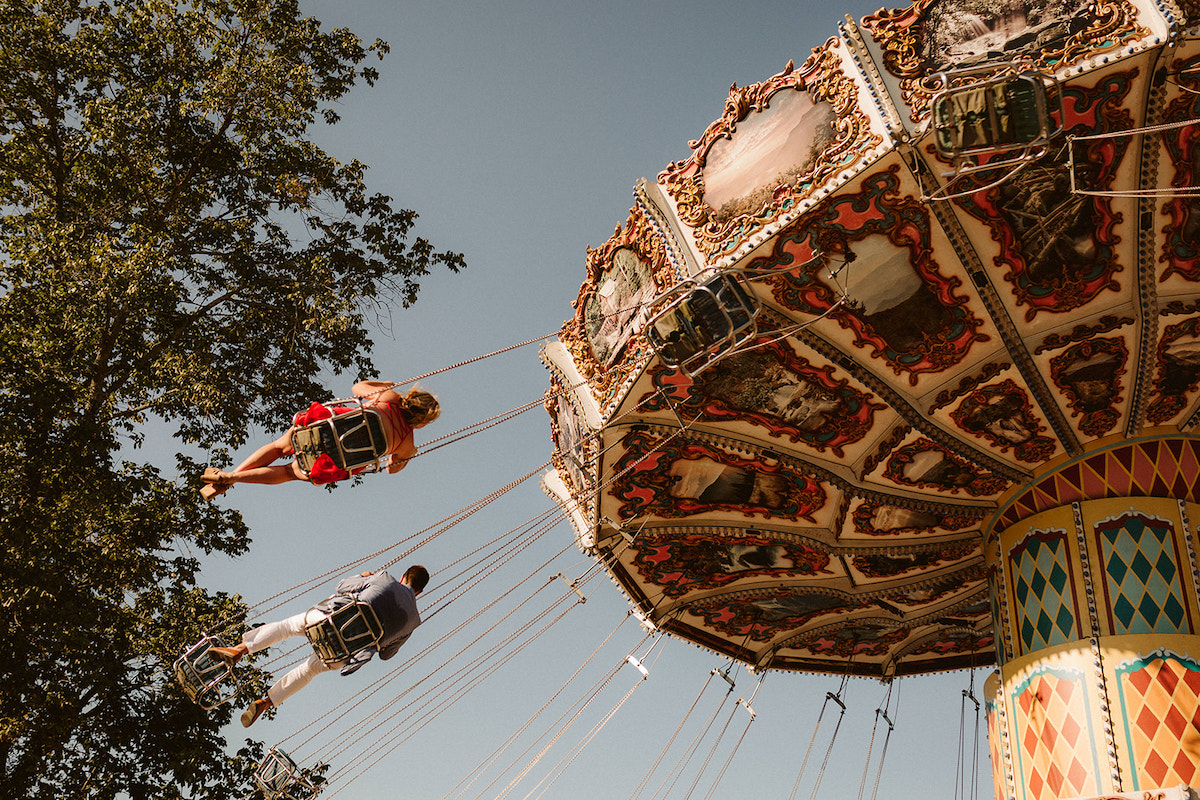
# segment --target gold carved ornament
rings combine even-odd
[[[883,141],[880,136],[870,133],[868,117],[858,108],[856,84],[841,70],[841,61],[835,51],[842,43],[835,36],[814,52],[797,71],[790,60],[782,72],[765,81],[744,87],[731,86],[722,117],[711,124],[700,139],[688,143],[694,154],[686,160],[672,163],[656,178],[676,202],[679,218],[693,230],[697,246],[709,259],[734,248],[753,233],[776,220],[785,211],[812,193],[833,175],[846,167],[855,152],[861,154]],[[835,137],[822,153],[811,161],[807,170],[788,185],[786,193],[778,191],[757,210],[723,219],[704,200],[703,170],[709,150],[719,139],[732,139],[738,124],[752,113],[764,111],[774,94],[787,89],[806,91],[814,103],[826,102],[831,105],[835,120]]]
[[[930,101],[935,93],[941,89],[941,82],[929,73],[932,66],[920,52],[931,10],[941,0],[919,0],[906,8],[881,11],[863,18],[862,27],[869,31],[882,50],[884,68],[898,79],[902,101],[912,109],[910,119],[916,123],[928,114]],[[1091,22],[1087,27],[1065,38],[1060,46],[1035,53],[1015,53],[1031,67],[1045,71],[1060,71],[1098,53],[1115,49],[1129,38],[1143,38],[1150,35],[1150,30],[1135,23],[1137,11],[1131,4],[1122,0],[1097,0],[1087,6]],[[983,80],[986,75],[974,74],[971,81]],[[997,64],[997,73],[1006,67],[1006,62]]]
[[[586,332],[584,317],[588,304],[602,283],[617,250],[629,249],[648,266],[658,294],[676,280],[675,272],[669,261],[661,237],[642,210],[635,205],[631,210],[624,229],[619,224],[607,242],[598,248],[587,248],[585,262],[588,275],[573,306],[576,315],[564,323],[558,338],[570,353],[581,375],[587,382],[594,399],[603,407],[615,395],[632,363],[638,362],[650,349],[640,331],[630,337],[620,358],[607,368],[598,362]]]

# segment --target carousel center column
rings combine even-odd
[[[986,549],[991,569],[991,590],[999,668],[986,685],[989,737],[996,797],[1029,800],[1123,796],[1145,800],[1196,800],[1200,777],[1200,581],[1196,549],[1200,471],[1200,439],[1172,431],[1157,430],[1098,442],[1083,455],[1048,466],[1037,479],[1005,499],[990,526]]]

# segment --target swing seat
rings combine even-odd
[[[351,473],[369,467],[376,471],[380,470],[380,460],[387,451],[388,446],[382,420],[378,412],[365,406],[356,398],[333,400],[323,405],[332,412],[332,416],[293,430],[291,440],[296,462],[305,475],[309,476],[315,462],[322,455],[327,455],[339,469]]]
[[[751,341],[757,334],[755,319],[759,311],[758,302],[733,275],[724,272],[702,283],[691,280],[683,282],[651,303],[651,315],[646,328],[647,338],[661,360],[669,366],[680,370],[690,377],[694,377],[721,357]]]
[[[278,748],[271,748],[254,773],[254,779],[257,786],[267,800],[310,800],[319,794],[323,781],[315,780],[310,770],[300,769],[292,758],[284,751]]]
[[[207,635],[186,651],[174,664],[174,675],[188,698],[205,710],[211,710],[234,698],[241,689],[241,682],[226,662],[209,652],[210,648],[225,646],[221,640]]]
[[[943,88],[931,98],[931,121],[936,149],[940,156],[954,165],[954,171],[945,174],[953,177],[999,167],[1014,167],[1039,158],[1045,154],[1052,139],[1062,133],[1061,123],[1054,122],[1053,112],[1062,120],[1061,97],[1056,80],[1052,76],[1032,70],[1018,71],[1014,64],[1000,65],[1005,71],[980,80],[969,80],[981,72],[995,72],[997,65],[938,73],[937,77]]]
[[[326,611],[326,615],[318,621],[306,626],[305,633],[315,652],[327,667],[332,667],[344,664],[355,654],[369,647],[377,647],[383,635],[383,629],[374,610],[367,604],[344,595],[335,595],[317,606]]]

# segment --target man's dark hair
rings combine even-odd
[[[408,584],[412,589],[415,595],[421,593],[427,585],[429,580],[429,573],[426,568],[420,565],[413,565],[406,570],[403,577],[403,582]]]

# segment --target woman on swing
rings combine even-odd
[[[277,440],[260,448],[230,473],[213,468],[206,469],[203,478],[206,485],[201,491],[203,497],[209,500],[223,493],[235,483],[276,484],[299,480],[321,485],[348,478],[350,474],[336,465],[326,454],[318,457],[307,475],[294,460],[284,464],[274,464],[280,459],[294,454],[292,434],[297,429],[340,413],[314,401],[308,409],[295,414],[291,428]],[[363,399],[363,405],[378,412],[382,422],[387,448],[380,456],[389,456],[387,472],[399,472],[416,453],[413,431],[435,421],[440,413],[439,403],[433,395],[415,387],[403,395],[394,392],[395,383],[378,381],[360,381],[352,387],[353,396]]]

